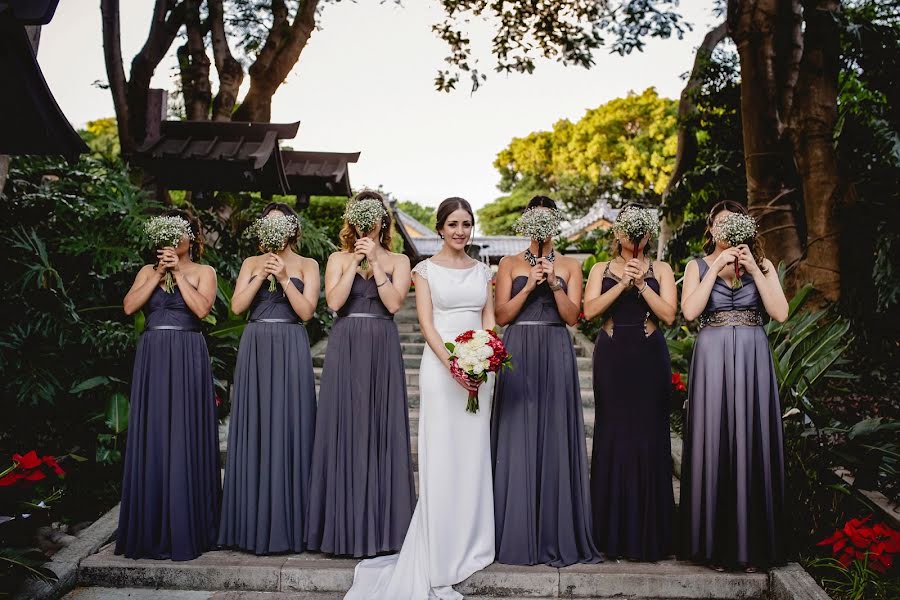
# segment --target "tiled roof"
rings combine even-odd
[[[613,223],[620,210],[612,207],[606,200],[602,200],[595,203],[583,217],[572,222],[561,231],[561,235],[569,239],[574,238],[599,221],[604,220]]]
[[[434,230],[430,229],[407,213],[398,208],[395,207],[394,210],[399,220],[401,225],[413,230],[421,236],[424,237],[435,236]]]

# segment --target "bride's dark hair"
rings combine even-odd
[[[475,224],[475,217],[471,205],[465,199],[458,197],[450,197],[441,202],[436,213],[436,222],[435,229],[438,233],[444,226],[448,217],[454,212],[461,209],[466,211],[469,215],[471,219],[473,228]]]

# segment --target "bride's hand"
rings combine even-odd
[[[453,367],[452,360],[447,358],[445,365],[456,382],[465,389],[470,392],[477,392],[479,386],[471,381],[462,371],[456,370]]]

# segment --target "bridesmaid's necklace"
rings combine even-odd
[[[555,261],[555,249],[550,251],[549,255],[542,257],[538,257],[533,254],[530,249],[526,249],[524,253],[524,257],[527,262],[532,266],[536,266],[538,260],[542,258],[552,263]]]

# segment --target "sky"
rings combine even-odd
[[[491,73],[490,29],[480,22],[473,25],[471,36],[482,71],[489,71],[488,81],[473,95],[464,82],[452,93],[437,92],[432,82],[448,50],[430,29],[443,13],[432,0],[408,0],[402,5],[374,0],[325,4],[315,31],[300,60],[273,99],[272,122],[301,122],[298,137],[285,143],[298,150],[362,152],[359,162],[351,166],[350,177],[353,188],[380,187],[397,198],[434,206],[448,196],[463,196],[477,208],[502,195],[496,187],[500,177],[492,164],[496,156],[513,138],[549,128],[560,119],[578,120],[586,111],[614,98],[654,86],[663,97],[678,98],[692,64],[695,49],[714,22],[711,0],[682,0],[681,12],[695,28],[682,39],[651,40],[643,51],[624,57],[600,50],[590,71],[542,60],[532,75]],[[110,93],[96,86],[106,81],[98,0],[61,0],[53,21],[42,30],[38,59],[50,87],[64,113],[78,129],[91,120],[114,115]],[[122,1],[122,50],[126,68],[146,38],[153,0]],[[152,86],[172,90],[175,79],[174,44],[169,55],[157,70]]]

